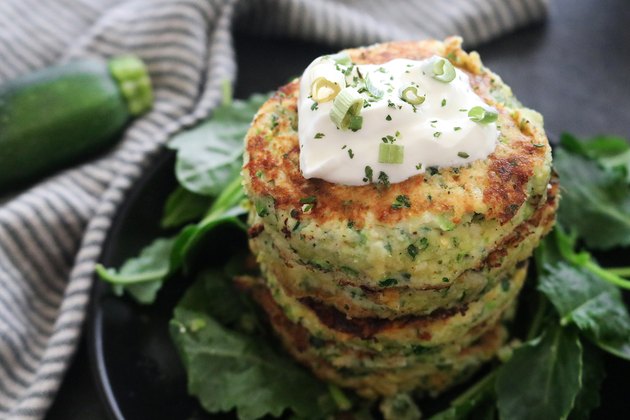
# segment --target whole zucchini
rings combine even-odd
[[[0,87],[0,193],[47,174],[103,150],[114,143],[129,119],[148,110],[152,104],[152,90],[146,67],[137,57],[125,56],[106,61],[94,58],[76,60],[65,64],[44,69],[9,82]]]

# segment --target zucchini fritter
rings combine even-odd
[[[435,54],[446,58],[468,75],[473,90],[499,113],[497,124],[500,135],[495,151],[486,158],[462,166],[435,169],[392,185],[345,186],[318,179],[305,179],[299,170],[298,109],[299,79],[280,88],[259,110],[246,137],[242,184],[252,205],[249,220],[250,247],[261,267],[261,279],[238,278],[238,286],[249,291],[263,308],[288,351],[321,378],[355,390],[361,395],[370,398],[417,389],[434,395],[463,380],[496,354],[508,335],[502,323],[514,309],[517,296],[526,277],[527,260],[544,235],[552,228],[558,203],[558,186],[551,169],[551,151],[539,114],[522,106],[499,77],[483,66],[477,54],[463,52],[459,37],[441,41],[395,42],[347,50],[354,63],[382,63],[395,58],[423,59]],[[393,206],[399,196],[406,196],[409,206]]]

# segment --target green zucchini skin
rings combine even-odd
[[[83,59],[39,71],[0,86],[0,192],[9,190],[101,151],[113,144],[131,116],[125,99],[119,89],[118,84],[109,71],[107,61],[95,59]]]

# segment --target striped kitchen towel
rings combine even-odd
[[[114,214],[130,187],[173,133],[207,116],[220,99],[220,81],[234,79],[235,65],[231,31],[240,30],[268,36],[287,36],[321,42],[337,47],[348,47],[395,39],[441,38],[454,34],[463,35],[469,47],[545,17],[547,0],[387,0],[125,0],[1,0],[0,5],[0,83],[33,70],[58,62],[86,55],[110,56],[127,52],[136,54],[146,61],[154,85],[156,102],[152,111],[131,125],[116,149],[96,160],[56,175],[16,196],[0,198],[0,418],[42,418],[53,399],[77,345],[85,315],[95,264]]]

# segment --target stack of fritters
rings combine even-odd
[[[542,237],[552,228],[557,202],[557,187],[551,172],[551,151],[538,114],[521,106],[500,78],[482,66],[477,55],[464,53],[457,37],[444,41],[398,42],[347,51],[354,63],[382,63],[395,58],[423,59],[437,53],[467,73],[475,91],[490,105],[499,109],[499,143],[489,158],[458,167],[440,168],[392,185],[343,186],[316,179],[306,179],[300,174],[297,105],[299,90],[297,79],[281,88],[259,111],[246,138],[246,149],[243,173],[245,191],[252,203],[250,219],[250,245],[261,267],[262,279],[247,285],[268,315],[272,324],[288,351],[323,379],[357,390],[362,396],[371,397],[418,389],[436,394],[471,374],[481,364],[494,356],[507,337],[501,322],[508,316],[526,276],[527,260]],[[407,196],[410,206],[398,206],[400,196]]]

